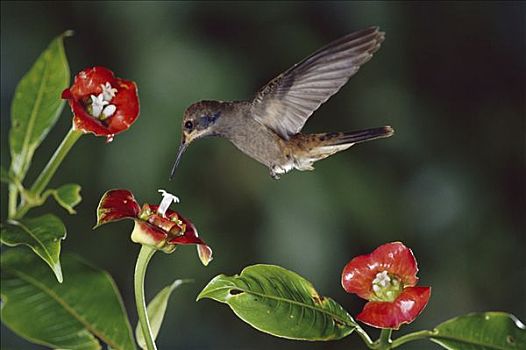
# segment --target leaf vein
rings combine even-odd
[[[293,300],[283,298],[265,294],[265,293],[256,292],[240,287],[236,286],[235,288],[249,294],[253,294],[262,297],[275,300],[279,302],[287,302],[291,303],[310,309],[314,311],[318,311],[331,317],[339,321],[349,327],[356,327],[354,323],[349,322],[349,320],[341,318],[340,316],[326,310],[310,305],[300,302]],[[230,287],[225,287],[223,288],[217,288],[220,289],[230,289]]]
[[[19,221],[11,221],[10,223],[21,228],[24,231],[40,245],[49,260],[56,264],[51,254],[42,241],[40,241],[32,231],[21,222]]]
[[[37,113],[39,109],[44,91],[44,84],[47,79],[49,67],[50,63],[48,58],[45,61],[44,70],[39,86],[37,93],[37,95],[32,108],[23,145],[22,150],[23,163],[26,169],[22,169],[22,173],[23,172],[27,171],[27,159],[30,153],[29,147],[29,143],[32,137],[34,124],[36,119]]]
[[[103,341],[110,346],[115,349],[123,349],[116,344],[112,340],[108,338],[98,330],[92,327],[89,322],[85,320],[82,316],[77,313],[74,308],[64,301],[50,288],[36,280],[30,276],[20,271],[7,268],[5,269],[18,276],[22,279],[40,289],[47,294],[61,306],[86,328],[89,332],[94,334]]]

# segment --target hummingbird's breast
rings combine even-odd
[[[230,119],[231,127],[222,135],[227,138],[241,151],[247,155],[270,168],[288,162],[285,152],[285,141],[272,131],[252,118],[248,112],[239,113],[232,115]]]

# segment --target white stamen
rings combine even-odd
[[[374,284],[372,285],[378,285],[385,288],[386,287],[390,284],[391,280],[386,270],[381,272],[376,274],[375,278],[372,283]]]
[[[102,114],[100,118],[102,120],[104,120],[110,117],[114,114],[116,110],[116,106],[112,104],[108,105],[103,109]]]
[[[106,84],[101,84],[102,91],[103,97],[105,101],[111,101],[113,97],[115,97],[117,90],[118,89],[113,88],[109,82],[104,83]]]
[[[173,195],[162,189],[157,190],[162,194],[163,198],[157,210],[157,213],[162,216],[165,216],[165,214],[172,202],[177,203],[179,203],[179,199],[177,196]]]
[[[103,94],[99,94],[98,96],[92,95],[91,96],[92,103],[91,107],[92,109],[91,113],[94,117],[98,118],[101,114],[104,106],[108,104],[109,102],[103,100]]]

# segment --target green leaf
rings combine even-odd
[[[189,282],[189,280],[175,280],[172,284],[162,289],[152,300],[147,307],[147,312],[154,341],[156,339],[162,324],[168,301],[172,292],[178,287],[183,284]],[[147,348],[140,324],[138,323],[136,327],[135,333],[137,342],[142,349],[146,349]]]
[[[109,345],[112,349],[119,350],[135,349],[131,328],[124,309],[121,298],[114,282],[109,274],[87,264],[82,260],[72,255],[65,254],[62,259],[65,279],[63,284],[58,284],[49,274],[47,268],[35,255],[23,250],[9,250],[1,255],[1,295],[3,303],[1,317],[5,325],[20,336],[32,342],[54,348],[77,350],[101,349],[97,338]]]
[[[74,184],[66,184],[51,192],[51,193],[55,199],[63,208],[67,210],[69,214],[75,214],[76,212],[74,209],[75,206],[81,202],[82,198],[80,194],[81,186]]]
[[[66,238],[66,228],[59,218],[51,214],[47,214],[36,218],[23,219],[16,221],[11,219],[5,224],[0,224],[0,241],[9,246],[25,245],[29,247],[50,266],[59,282],[63,281],[60,259],[60,241]]]
[[[21,80],[17,86],[11,108],[11,117],[10,144],[12,161],[11,170],[14,175],[21,183],[29,167],[34,152],[57,120],[64,105],[61,95],[62,91],[68,87],[70,78],[69,69],[63,46],[63,38],[71,34],[67,32],[54,39]]]
[[[488,312],[486,313],[474,313],[454,318],[443,323],[436,327],[431,336],[431,340],[447,349],[456,350],[499,350],[526,349],[526,328],[517,318],[510,314],[499,312]]]
[[[258,330],[280,337],[302,340],[331,340],[343,338],[354,331],[356,324],[350,315],[338,304],[332,299],[320,296],[309,281],[295,273],[278,266],[268,265],[254,265],[246,268],[238,275],[231,277],[223,275],[216,276],[201,292],[197,299],[209,298],[229,305],[237,316]]]

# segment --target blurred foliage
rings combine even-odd
[[[9,165],[8,138],[10,106],[16,84],[52,37],[70,28],[77,33],[65,43],[73,75],[87,66],[102,65],[138,83],[142,114],[133,127],[109,145],[90,135],[79,141],[50,185],[68,182],[82,183],[84,201],[77,207],[77,214],[64,219],[69,231],[62,250],[75,252],[114,275],[134,325],[135,319],[132,284],[133,264],[140,248],[129,241],[131,223],[125,222],[92,231],[98,199],[108,188],[129,188],[140,198],[152,203],[159,201],[158,187],[178,194],[183,202],[177,207],[196,223],[201,234],[213,248],[216,258],[207,269],[202,267],[191,247],[182,247],[173,255],[156,255],[149,269],[146,292],[150,297],[176,278],[193,278],[196,283],[180,290],[168,306],[167,314],[157,342],[160,349],[349,349],[360,340],[350,337],[341,342],[305,343],[273,338],[247,326],[226,308],[210,301],[192,302],[208,280],[219,273],[233,274],[252,263],[279,264],[312,280],[322,294],[329,295],[354,314],[360,310],[363,302],[345,293],[339,284],[341,269],[350,258],[389,241],[400,240],[413,249],[419,260],[421,284],[433,286],[433,294],[426,310],[417,321],[401,330],[428,328],[454,316],[470,312],[492,310],[511,312],[526,320],[526,267],[523,250],[526,245],[525,142],[525,4],[518,2],[445,3],[349,2],[15,2],[1,1],[1,165]],[[268,80],[331,40],[370,25],[379,25],[388,35],[381,49],[350,83],[314,114],[305,131],[349,130],[390,124],[396,129],[395,137],[362,145],[318,163],[315,172],[293,172],[274,182],[265,168],[234,149],[225,139],[203,140],[190,147],[174,182],[167,180],[179,140],[181,116],[188,105],[201,99],[247,99]],[[70,126],[71,118],[68,110],[37,152],[27,180],[34,180]],[[2,327],[2,349],[38,349]],[[1,206],[5,216],[7,190],[2,187]],[[50,209],[45,206],[30,213],[30,217]]]

